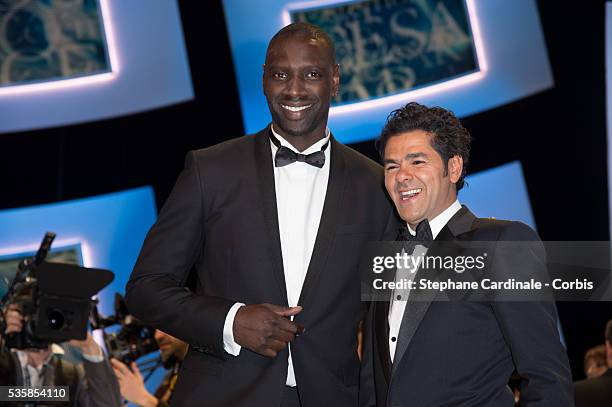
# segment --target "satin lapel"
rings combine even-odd
[[[261,199],[259,200],[261,209],[263,213],[267,228],[267,239],[269,251],[274,264],[273,271],[274,276],[286,305],[288,304],[280,239],[274,175],[271,147],[268,133],[269,127],[255,135],[255,158],[257,173],[256,181]]]
[[[422,291],[412,290],[410,294],[408,302],[406,306],[401,324],[396,347],[392,369],[392,377],[399,365],[413,337],[431,304],[436,292],[432,290]],[[414,281],[418,281],[419,277],[418,270]]]
[[[383,371],[387,383],[389,383],[390,379],[392,363],[390,357],[390,352],[388,340],[389,327],[388,318],[390,301],[378,301],[373,303],[374,321],[375,326],[374,331],[376,346]]]
[[[298,303],[300,305],[306,304],[312,291],[318,275],[324,268],[329,255],[342,209],[342,204],[346,180],[346,165],[344,155],[341,149],[344,148],[331,135],[330,170],[324,205],[321,218],[313,251],[303,286]],[[297,314],[296,319],[299,319],[301,314]]]
[[[416,289],[411,291],[408,302],[406,306],[401,325],[393,363],[392,374],[395,372],[410,343],[437,293],[433,290],[420,290]],[[435,241],[453,241],[455,237],[470,230],[472,224],[475,217],[464,205],[449,221],[436,237]],[[431,256],[436,255],[435,245],[426,255]],[[416,275],[414,281],[418,281],[422,272],[419,270]],[[432,272],[439,274],[441,270],[437,270]]]

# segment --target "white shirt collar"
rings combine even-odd
[[[271,130],[274,136],[280,141],[281,145],[289,148],[293,151],[297,153],[305,154],[309,154],[318,151],[320,151],[323,146],[330,138],[330,132],[329,128],[326,128],[326,136],[316,142],[305,150],[301,152],[299,151],[285,139],[274,130],[274,126],[271,124]],[[271,143],[273,152],[276,152],[277,148],[273,143]],[[329,145],[326,151],[329,151]]]
[[[54,355],[64,356],[65,353],[62,347],[57,344],[53,343],[51,346],[51,351],[43,362],[42,366],[47,365],[53,356]],[[26,366],[28,361],[27,352],[24,350],[20,350],[16,349],[15,352],[16,352],[22,366]]]
[[[429,223],[432,233],[433,239],[435,239],[439,233],[452,217],[461,209],[461,205],[457,199],[446,209],[438,215],[429,221]],[[414,236],[417,233],[408,225],[407,225],[410,233]]]

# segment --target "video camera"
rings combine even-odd
[[[123,298],[120,294],[116,293],[115,296],[114,309],[115,315],[107,317],[101,317],[98,312],[97,308],[93,310],[91,324],[93,329],[102,329],[105,343],[109,356],[121,361],[128,365],[132,362],[147,354],[155,352],[159,349],[156,341],[154,337],[155,329],[142,323],[130,314]],[[119,331],[114,333],[108,333],[103,329],[117,324],[120,325]]]
[[[0,304],[0,309],[5,311],[8,304],[16,304],[24,319],[22,332],[6,334],[5,345],[10,348],[24,349],[33,348],[47,348],[49,344],[75,339],[84,340],[87,334],[87,323],[92,307],[97,301],[91,298],[114,279],[113,273],[107,270],[87,268],[69,264],[51,263],[45,261],[56,233],[47,232],[35,256],[24,260],[19,263],[17,272]],[[6,329],[6,322],[3,317],[0,327],[2,336]]]

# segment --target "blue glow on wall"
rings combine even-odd
[[[28,130],[105,119],[149,110],[191,100],[194,96],[177,0],[95,0],[101,13],[111,71],[100,73],[30,84],[18,84],[0,87],[0,133]],[[56,2],[68,7],[74,2]]]
[[[465,177],[468,184],[459,192],[459,199],[461,203],[467,205],[473,213],[480,217],[492,217],[500,219],[521,221],[536,230],[536,226],[532,211],[528,192],[521,164],[519,160]]]
[[[51,231],[57,234],[54,246],[59,248],[69,244],[79,244],[83,252],[83,261],[85,266],[111,270],[115,275],[115,280],[99,294],[100,312],[104,314],[113,314],[114,292],[123,292],[145,236],[156,218],[156,209],[153,192],[149,186],[132,190],[65,202],[0,211],[0,256],[6,257],[12,254],[36,251],[46,231]]]
[[[553,80],[535,0],[525,0],[518,2],[500,2],[477,0],[466,0],[479,64],[479,72],[422,88],[375,99],[332,107],[330,111],[329,127],[337,138],[344,143],[352,143],[366,140],[376,137],[390,111],[414,100],[427,105],[440,105],[453,111],[460,117],[470,115],[520,99],[553,86]],[[237,80],[244,123],[247,133],[253,133],[263,128],[270,120],[267,104],[261,88],[262,67],[268,42],[277,31],[291,21],[291,11],[314,7],[332,7],[354,3],[350,0],[322,0],[302,1],[268,0],[263,8],[260,2],[249,0],[223,0]]]

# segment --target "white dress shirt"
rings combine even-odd
[[[43,375],[49,363],[54,355],[64,355],[64,351],[58,344],[51,344],[51,351],[49,354],[40,366],[34,366],[28,362],[28,356],[26,350],[13,350],[17,355],[22,371],[22,376],[24,380],[24,386],[28,386],[39,387],[43,385]]]
[[[401,324],[406,306],[406,301],[409,295],[409,290],[403,290],[402,298],[398,301],[394,293],[391,300],[388,318],[389,326],[389,348],[391,361],[393,362]],[[461,209],[461,205],[457,199],[455,202],[433,219],[429,223],[432,233],[433,240],[439,233],[452,217]],[[419,260],[423,258],[420,254],[425,254],[427,249],[420,245],[415,248],[414,256]],[[414,236],[417,233],[408,225],[409,232]],[[409,277],[413,279],[417,272],[407,273]],[[402,271],[398,270],[398,273]]]
[[[49,363],[54,355],[62,357],[65,355],[64,349],[56,343],[51,344],[51,351],[47,357],[40,366],[34,366],[28,362],[28,355],[25,350],[13,349],[12,351],[16,354],[22,369],[22,376],[27,384],[22,385],[37,387],[45,385],[49,386],[53,384],[43,384],[44,373]],[[90,355],[83,353],[81,354],[83,358],[93,363],[99,363],[104,361],[104,356],[99,348],[97,355]]]
[[[297,306],[300,295],[313,250],[323,209],[329,177],[331,143],[325,150],[325,163],[321,169],[304,162],[295,162],[282,167],[274,167],[274,175],[280,240],[288,303],[290,307]],[[236,303],[230,309],[226,317],[224,328],[224,348],[227,353],[236,356],[240,353],[241,348],[233,339],[233,323],[237,310],[245,304]],[[295,152],[307,155],[319,151],[330,138],[329,128],[325,131],[327,136],[301,152],[297,151],[292,145],[272,129],[273,133],[283,146],[287,147]],[[290,351],[286,386],[297,386]],[[273,162],[277,147],[271,142],[271,151]]]

